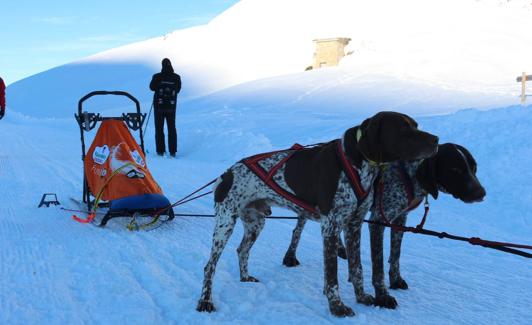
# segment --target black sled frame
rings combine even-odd
[[[85,174],[85,167],[84,162],[86,155],[85,132],[89,132],[95,128],[98,122],[106,120],[119,120],[124,121],[129,129],[133,131],[138,132],[140,140],[140,146],[144,155],[145,153],[143,134],[143,124],[146,117],[146,113],[141,113],[140,104],[138,100],[130,94],[124,91],[93,91],[82,97],[78,103],[78,111],[75,115],[76,120],[80,129],[82,155],[83,169],[83,187],[82,202],[87,205],[87,211],[91,211],[94,206],[94,196],[89,189]],[[83,111],[83,103],[90,98],[94,96],[100,96],[103,95],[108,95],[125,96],[135,103],[136,112],[122,113],[122,116],[112,117],[106,117],[102,116],[98,113]],[[151,214],[159,212],[153,209],[133,210],[128,210],[112,213],[108,212],[103,219],[101,225],[105,225],[109,219],[120,216],[124,217],[128,217],[132,216],[136,213],[143,214]],[[173,210],[171,208],[160,214],[167,215],[173,219]],[[109,207],[109,202],[102,202],[97,205],[100,207]]]

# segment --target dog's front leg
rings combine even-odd
[[[375,305],[381,307],[392,309],[394,309],[397,305],[395,298],[389,295],[385,285],[383,259],[383,239],[384,227],[380,225],[369,224],[371,248],[372,270],[372,281],[375,291]]]
[[[338,236],[339,235],[338,226],[332,211],[327,215],[321,215],[321,230],[323,239],[324,259],[324,293],[328,300],[330,310],[332,314],[339,317],[354,316],[355,314],[352,309],[344,304],[341,300],[339,293],[337,270],[337,258]]]
[[[391,230],[390,254],[389,261],[390,267],[389,271],[390,289],[408,289],[408,285],[406,281],[401,277],[400,272],[400,263],[399,263],[401,251],[402,240],[403,236],[403,232],[399,231]],[[394,220],[393,224],[404,226],[406,222],[407,215],[403,214]]]
[[[372,305],[374,302],[374,297],[365,293],[364,288],[363,275],[360,254],[360,245],[361,225],[363,218],[360,214],[355,212],[352,216],[348,217],[348,222],[346,222],[344,234],[345,238],[349,269],[349,281],[353,284],[357,301],[359,303],[367,305]]]

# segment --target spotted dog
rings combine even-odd
[[[339,293],[337,274],[337,247],[339,231],[344,231],[349,261],[349,277],[354,287],[357,301],[368,304],[373,303],[373,296],[364,293],[359,249],[361,221],[373,202],[373,194],[358,198],[339,157],[338,146],[343,150],[343,155],[358,172],[360,186],[369,193],[379,169],[376,164],[407,159],[422,159],[433,155],[437,150],[438,137],[417,129],[417,123],[406,115],[393,112],[382,112],[366,120],[359,126],[348,129],[344,134],[339,145],[337,141],[302,150],[278,152],[261,161],[261,167],[267,170],[291,154],[285,164],[278,168],[272,178],[278,185],[298,199],[315,207],[316,214],[309,213],[299,205],[280,195],[264,182],[241,161],[232,166],[221,176],[215,189],[215,225],[211,253],[204,270],[204,283],[196,310],[211,312],[215,310],[212,300],[212,282],[218,260],[233,230],[237,218],[241,218],[244,228],[243,240],[237,250],[239,259],[240,280],[244,282],[258,282],[248,271],[249,252],[264,226],[264,219],[272,205],[288,208],[299,214],[320,222],[324,246],[324,293],[327,297],[330,311],[336,316],[354,316],[353,310],[342,302]]]
[[[439,191],[450,194],[464,202],[469,203],[481,201],[486,193],[476,176],[477,164],[468,150],[461,146],[454,144],[441,144],[436,155],[424,160],[396,162],[391,163],[383,172],[381,182],[382,187],[376,186],[375,191],[374,204],[371,210],[371,220],[390,221],[394,224],[404,226],[408,212],[413,207],[418,205],[428,193],[436,199]],[[396,300],[388,294],[384,281],[383,258],[383,238],[384,226],[369,224],[372,258],[372,282],[375,289],[375,305],[387,308],[395,308],[397,304]],[[391,231],[390,267],[389,274],[391,289],[408,289],[407,283],[400,277],[399,262],[403,232]],[[283,261],[284,265],[291,267],[299,264],[295,254],[300,236],[305,224],[305,217],[300,215],[297,225],[294,230],[291,243]]]
[[[419,202],[429,193],[436,200],[439,192],[451,194],[455,198],[467,203],[480,202],[487,193],[476,176],[477,164],[470,152],[465,148],[457,144],[447,143],[439,146],[438,154],[422,161],[405,162],[402,167],[399,163],[395,163],[383,173],[383,183],[382,190],[376,192],[375,207],[372,211],[370,220],[389,220],[394,224],[404,226],[407,218],[409,207]],[[383,256],[383,237],[384,227],[376,224],[369,224],[372,260],[372,282],[375,290],[376,298],[375,304],[382,307],[394,308],[398,305],[393,297],[388,294],[384,281]],[[407,289],[408,285],[405,280],[401,277],[399,263],[403,232],[392,230],[389,261],[390,265],[389,273],[390,287],[394,289]],[[406,172],[406,180],[402,179],[401,168]],[[405,181],[411,184],[411,190],[405,185]],[[380,205],[382,209],[376,207]]]

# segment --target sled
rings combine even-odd
[[[166,221],[173,219],[174,213],[170,203],[148,170],[145,155],[143,135],[143,123],[147,114],[141,113],[139,101],[127,92],[119,91],[93,91],[80,99],[78,103],[78,111],[75,117],[80,129],[83,167],[83,190],[81,202],[86,206],[89,213],[88,219],[73,218],[79,222],[86,223],[93,222],[98,208],[108,208],[106,213],[99,224],[104,227],[110,219],[117,217],[130,217],[134,220],[139,216],[149,216],[158,222],[160,215],[167,215]],[[85,101],[94,96],[111,95],[124,96],[133,101],[136,107],[136,112],[124,113],[120,116],[110,117],[82,110]],[[99,125],[95,137],[87,151],[85,142],[85,134],[95,129]],[[139,145],[130,131],[138,133]]]

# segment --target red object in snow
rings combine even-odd
[[[0,107],[1,109],[5,109],[5,85],[3,80],[0,76]]]

